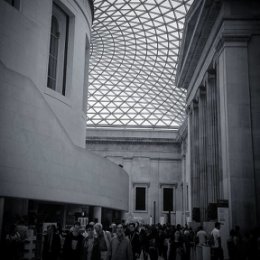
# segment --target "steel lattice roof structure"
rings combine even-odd
[[[176,88],[175,77],[180,45],[184,26],[185,16],[193,0],[110,0],[106,1],[100,0],[94,0],[95,16],[92,29],[92,39],[90,49],[89,85],[88,89],[87,126],[92,127],[149,128],[178,128],[182,123],[185,117],[185,90]]]

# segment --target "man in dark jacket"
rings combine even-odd
[[[61,246],[60,239],[59,235],[56,232],[56,227],[53,225],[49,225],[47,228],[47,233],[44,237],[43,244],[43,256],[42,254],[43,260],[57,260],[59,255]]]
[[[69,233],[66,237],[64,243],[63,250],[63,254],[64,260],[80,260],[82,252],[83,244],[83,237],[80,232],[80,223],[78,222],[76,222],[73,227],[72,232]]]
[[[134,223],[130,223],[128,226],[129,228],[129,232],[128,236],[129,240],[131,243],[133,254],[133,260],[136,260],[140,255],[140,245],[139,234],[136,229]]]

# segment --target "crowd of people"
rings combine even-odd
[[[104,230],[101,223],[90,222],[83,230],[79,222],[76,222],[67,233],[65,237],[54,225],[49,225],[43,239],[41,254],[43,260],[135,260],[139,259],[146,260],[156,260],[160,259],[167,260],[195,260],[196,248],[206,246],[210,247],[211,255],[211,260],[220,260],[224,259],[223,252],[223,242],[220,235],[221,224],[217,221],[213,230],[208,234],[201,226],[195,231],[186,225],[185,227],[168,225],[140,225],[137,223],[130,223],[127,225],[111,223],[109,230]],[[242,237],[238,226],[231,230],[229,239],[226,241],[230,260],[245,260],[260,259],[260,230],[256,229]],[[20,235],[14,228],[11,234],[7,234],[6,241],[20,241]],[[20,259],[18,253],[14,259]]]

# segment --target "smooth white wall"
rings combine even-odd
[[[25,1],[22,0],[20,10],[15,9],[3,1],[1,1],[0,11],[1,40],[1,60],[6,67],[10,69],[18,72],[32,80],[37,88],[42,92],[44,97],[51,107],[73,143],[81,147],[85,146],[85,116],[82,105],[82,100],[84,81],[85,52],[86,44],[86,39],[90,39],[90,35],[92,19],[88,5],[83,5],[81,1],[65,0],[57,2],[69,16],[69,38],[67,64],[67,80],[66,93],[65,97],[47,87],[47,81],[50,35],[52,8],[52,1],[48,0],[42,1],[29,0]]]
[[[113,163],[89,152],[84,149],[85,143],[85,128],[82,117],[82,99],[84,76],[84,55],[80,59],[80,53],[85,54],[85,40],[90,28],[88,27],[87,22],[75,1],[62,1],[65,7],[69,9],[74,16],[75,23],[73,56],[71,76],[72,85],[68,87],[70,95],[64,98],[56,92],[50,94],[46,86],[48,62],[50,22],[52,1],[31,1],[21,1],[21,11],[16,10],[3,1],[0,2],[0,74],[1,78],[0,113],[0,196],[5,196],[90,205],[94,205],[123,210],[128,210],[128,194],[124,192],[128,187],[128,176],[124,170]],[[90,9],[85,13],[90,14]]]

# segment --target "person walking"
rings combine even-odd
[[[84,236],[83,243],[82,259],[80,260],[100,260],[100,254],[99,249],[98,249],[94,239],[94,225],[88,224],[86,227],[86,232],[82,235]]]
[[[117,227],[117,236],[112,239],[111,242],[110,250],[109,255],[111,260],[133,260],[133,253],[131,243],[127,237],[125,237],[125,236],[122,224],[118,224]]]
[[[94,225],[94,229],[95,245],[97,242],[97,247],[99,248],[100,252],[101,260],[107,260],[109,259],[108,254],[109,250],[110,252],[110,248],[111,236],[109,231],[107,231],[103,230],[103,227],[101,223],[97,223]]]
[[[63,251],[63,256],[64,260],[80,260],[82,253],[83,241],[83,237],[80,232],[80,223],[78,222],[76,222],[73,227],[71,232],[67,235],[64,242]]]
[[[49,225],[47,228],[47,233],[48,234],[44,235],[43,242],[43,248],[42,259],[45,260],[57,260],[59,256],[60,252],[61,246],[60,236],[56,233],[56,229],[55,225]]]
[[[179,230],[176,230],[171,236],[169,242],[168,250],[167,255],[167,260],[184,260],[185,250],[185,245],[182,238],[181,233]]]
[[[211,235],[210,241],[212,241],[211,248],[211,260],[223,260],[224,258],[223,250],[222,247],[221,243],[220,228],[221,223],[220,222],[216,222],[215,224],[215,228],[211,231]]]
[[[10,227],[9,233],[6,235],[5,240],[5,245],[3,254],[4,254],[5,259],[9,260],[17,260],[22,259],[23,253],[23,242],[22,242],[20,233],[17,230],[17,226],[14,224],[13,223]]]
[[[134,223],[131,223],[128,225],[129,229],[129,234],[127,236],[131,243],[133,254],[133,259],[136,260],[140,255],[140,245],[139,234],[136,230],[135,225]]]
[[[151,260],[158,260],[158,234],[155,226],[152,226],[149,230],[148,235],[149,247],[148,251],[150,259]]]
[[[196,234],[196,244],[200,246],[205,246],[207,241],[207,234],[205,230],[204,231],[202,226],[200,226],[199,225],[198,230]]]

